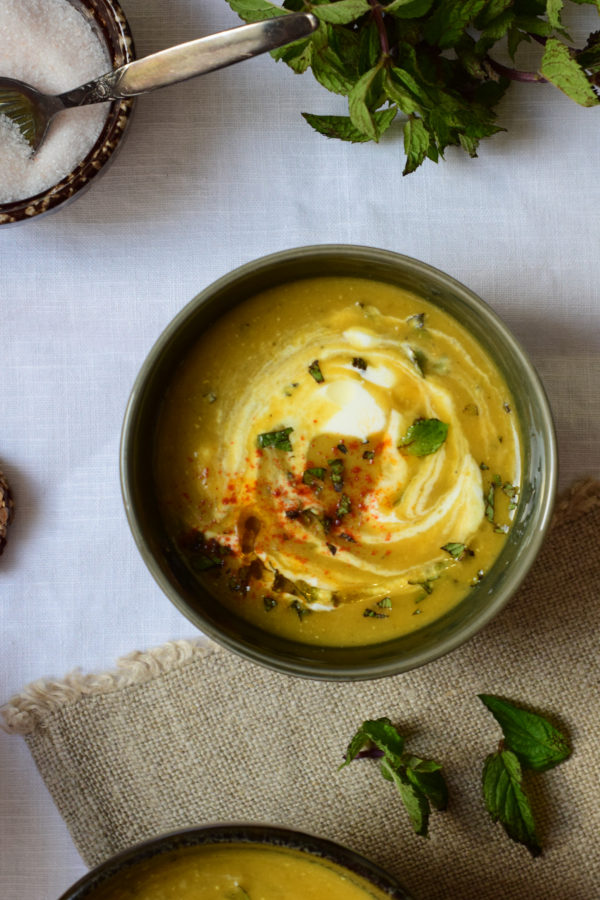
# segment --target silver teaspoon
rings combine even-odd
[[[64,109],[139,95],[219,69],[266,52],[308,36],[318,27],[318,21],[312,13],[295,13],[238,27],[166,49],[125,65],[85,84],[58,95],[45,94],[28,84],[15,79],[0,76],[0,114],[9,117],[19,128],[35,154],[43,141],[53,117]]]

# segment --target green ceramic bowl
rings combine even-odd
[[[330,862],[343,868],[350,880],[354,875],[391,900],[412,900],[397,880],[371,861],[349,849],[328,840],[285,828],[256,824],[216,824],[175,832],[138,845],[115,856],[95,868],[63,894],[59,900],[93,900],[98,888],[118,887],[123,876],[139,865],[164,854],[178,853],[189,848],[211,845],[251,844],[300,851],[307,854],[315,863],[327,866]]]
[[[534,368],[513,336],[494,312],[470,290],[447,275],[415,259],[382,250],[358,246],[324,245],[290,250],[254,261],[223,277],[194,298],[171,322],[150,352],[136,380],[125,416],[121,450],[121,476],[124,501],[132,532],[148,568],[169,598],[200,630],[228,648],[253,661],[290,674],[332,680],[368,679],[403,672],[424,664],[458,647],[487,623],[514,594],[535,559],[549,525],[555,492],[557,468],[554,428],[546,396]],[[510,533],[498,558],[481,583],[473,588],[467,599],[438,620],[408,636],[370,646],[343,648],[309,646],[271,635],[228,612],[198,584],[180,562],[162,525],[155,494],[151,451],[161,399],[179,363],[205,329],[222,313],[261,290],[302,278],[328,275],[348,275],[393,283],[410,290],[459,319],[495,361],[509,387],[521,429],[523,455],[520,500]]]

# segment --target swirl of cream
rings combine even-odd
[[[236,403],[237,415],[223,423],[223,491],[215,506],[215,516],[208,534],[224,540],[240,552],[242,526],[249,513],[261,523],[252,550],[269,569],[312,587],[316,598],[345,600],[407,590],[412,582],[434,577],[448,557],[440,548],[450,540],[467,544],[482,522],[484,511],[481,471],[471,452],[456,405],[456,386],[472,395],[477,386],[481,395],[496,393],[463,348],[442,333],[432,333],[439,346],[461,360],[461,366],[439,377],[425,377],[412,347],[394,336],[398,320],[378,315],[340,333],[319,326],[314,329],[307,345],[305,332],[297,343],[277,352]],[[340,441],[359,450],[354,454],[362,463],[348,470],[347,459],[337,454],[346,468],[342,492],[351,500],[351,511],[340,520],[336,512],[340,494],[333,494],[326,475],[310,486],[303,477],[308,467],[326,468]],[[437,419],[448,424],[447,440],[436,451],[422,457],[412,456],[401,445],[402,438],[416,419]],[[257,435],[288,428],[291,450],[257,447]],[[483,402],[477,412],[479,429],[494,431]],[[324,380],[317,380],[308,370],[312,359],[318,359]],[[373,448],[373,461],[362,462],[362,446]],[[367,367],[354,365],[358,351],[369,357]]]

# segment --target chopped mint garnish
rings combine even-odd
[[[452,558],[459,561],[467,554],[472,556],[474,551],[470,551],[464,543],[456,542],[451,542],[440,548],[449,553]]]
[[[309,374],[313,377],[316,382],[320,383],[324,382],[324,377],[321,371],[320,366],[318,360],[314,360],[308,368]]]
[[[291,427],[287,427],[276,431],[259,434],[257,440],[257,444],[259,448],[272,448],[288,452],[292,451],[292,445],[289,439],[289,435],[295,430]]]

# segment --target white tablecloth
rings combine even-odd
[[[427,162],[417,173],[402,179],[402,139],[398,129],[378,145],[347,145],[317,136],[300,117],[300,112],[344,112],[344,100],[326,93],[310,75],[297,76],[267,56],[140,99],[126,146],[108,173],[83,197],[58,215],[0,232],[0,462],[13,486],[18,511],[0,567],[0,703],[36,677],[110,667],[117,656],[195,632],[162,594],[143,565],[127,526],[119,491],[118,450],[120,427],[128,393],[147,351],[174,314],[199,290],[235,266],[272,251],[313,243],[346,242],[384,247],[423,259],[471,286],[501,314],[529,352],[545,383],[555,414],[559,440],[562,486],[585,474],[600,476],[600,196],[598,172],[600,110],[581,109],[550,86],[514,85],[500,107],[507,132],[483,143],[478,160],[452,148],[439,166]],[[85,870],[21,740],[0,734],[0,897],[4,900],[53,900]],[[124,0],[140,55],[240,23],[222,0]],[[589,9],[577,13],[575,34],[599,25]]]

